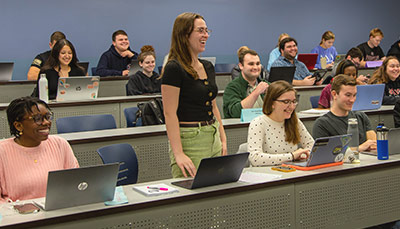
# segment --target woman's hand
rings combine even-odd
[[[175,154],[175,159],[178,166],[181,170],[185,178],[186,177],[187,177],[186,171],[188,171],[190,176],[193,177],[196,175],[196,169],[193,163],[189,157],[183,153],[182,154],[176,155]]]
[[[308,159],[310,151],[305,149],[299,148],[299,149],[295,151],[292,153],[294,158],[292,159],[297,160]]]

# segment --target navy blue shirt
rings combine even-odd
[[[128,69],[128,65],[132,62],[130,61],[137,59],[138,55],[137,53],[133,51],[128,48],[128,50],[132,52],[135,55],[131,58],[127,57],[123,57],[118,53],[113,45],[111,45],[111,47],[107,51],[103,53],[98,63],[95,76],[96,75],[103,76],[122,76],[123,71]]]

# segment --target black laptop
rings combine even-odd
[[[247,161],[249,154],[248,152],[246,153],[242,153],[223,156],[202,159],[194,179],[172,182],[171,184],[185,188],[189,189],[193,189],[215,185],[238,181],[238,180]]]
[[[142,69],[139,64],[139,61],[137,60],[132,60],[130,64],[128,70],[129,68],[129,72],[128,76],[130,76],[134,75],[137,71],[141,71]]]
[[[296,68],[295,66],[286,66],[284,67],[271,67],[271,68],[268,80],[270,82],[278,81],[279,80],[283,80],[289,82],[291,85],[293,80]]]

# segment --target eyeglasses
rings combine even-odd
[[[296,100],[274,100],[280,102],[286,105],[289,105],[294,104],[292,105],[297,106],[298,105],[298,101]]]
[[[24,119],[30,119],[34,121],[37,125],[41,125],[44,121],[44,119],[45,119],[50,122],[53,120],[54,114],[51,112],[48,113],[44,115],[38,114],[30,116]],[[24,120],[23,118],[22,120]]]
[[[194,31],[198,32],[202,34],[208,33],[208,34],[212,33],[212,30],[211,30],[207,28],[201,27],[194,30]]]

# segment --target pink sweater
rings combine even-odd
[[[50,135],[48,139],[36,147],[23,147],[14,142],[14,137],[0,141],[0,203],[10,199],[13,201],[44,197],[46,194],[48,171],[80,167],[68,142],[61,137]]]

